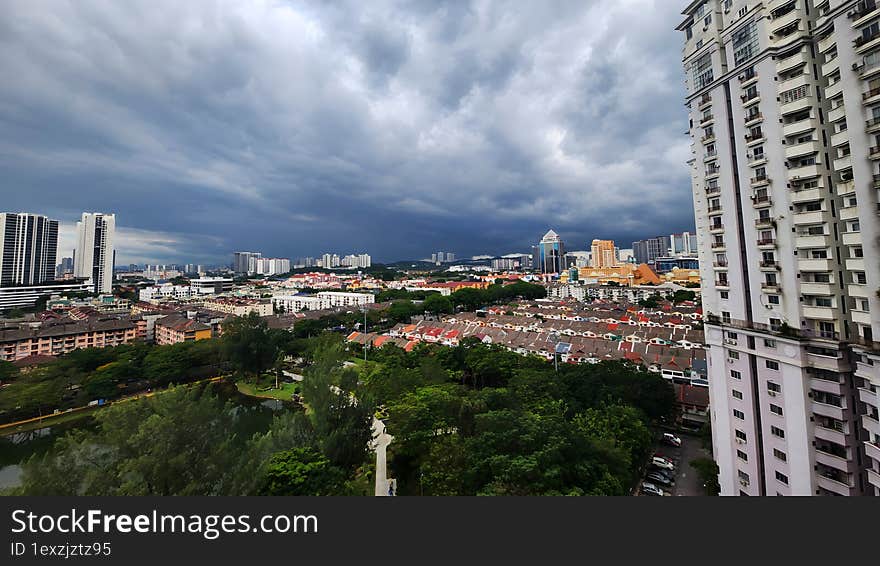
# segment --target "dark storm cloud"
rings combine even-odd
[[[0,208],[41,212],[60,218],[68,229],[83,210],[116,211],[121,229],[121,261],[165,260],[222,261],[238,247],[291,256],[366,250],[383,260],[422,257],[438,248],[464,254],[525,250],[551,226],[575,249],[595,237],[616,238],[626,247],[632,239],[692,228],[686,130],[676,25],[680,6],[667,0],[473,1],[381,0],[368,2],[232,1],[83,0],[50,4],[10,0],[0,10],[0,173]]]

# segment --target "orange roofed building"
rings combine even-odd
[[[623,264],[615,267],[584,267],[577,270],[580,281],[595,281],[601,284],[614,283],[624,286],[659,285],[664,281],[646,264],[635,265],[629,264]],[[569,272],[564,272],[559,280],[563,283],[567,283],[569,278]]]

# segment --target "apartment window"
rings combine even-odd
[[[725,300],[729,298],[729,292],[725,291],[721,291],[720,294],[720,298]]]
[[[735,370],[731,370],[731,377],[734,379],[741,380],[742,378],[741,372]]]
[[[778,305],[780,304],[780,300],[779,296],[775,295],[768,295],[768,303],[774,305]]]
[[[771,426],[771,433],[772,435],[782,439],[786,438],[785,437],[785,432],[784,430],[780,428],[775,426]]]
[[[854,283],[863,285],[867,284],[866,278],[866,274],[863,272],[854,272],[853,275],[854,279]]]
[[[737,450],[737,457],[741,460],[746,462],[748,461],[748,457],[746,453],[740,450]]]
[[[778,346],[776,340],[772,339],[767,339],[765,338],[763,342],[764,342],[764,346],[767,348],[774,349]]]
[[[738,477],[741,482],[746,485],[750,484],[750,479],[748,474],[740,470],[738,470]]]
[[[767,382],[767,387],[768,391],[775,393],[781,393],[781,385],[777,383],[770,381]]]
[[[786,485],[788,485],[789,481],[788,477],[785,475],[777,471],[775,474],[776,479],[782,483]]]
[[[752,58],[757,54],[759,46],[758,32],[756,24],[754,21],[744,25],[734,32],[732,37],[733,41],[734,57],[735,65],[739,65],[747,61]]]
[[[731,350],[728,350],[728,357],[733,360],[738,360],[739,358],[739,352]]]
[[[786,453],[778,449],[774,449],[773,452],[774,456],[778,459],[784,462],[788,461],[787,460],[787,456]]]
[[[779,366],[778,362],[771,360],[766,360],[765,363],[766,368],[772,370],[777,371],[779,370]]]
[[[736,438],[744,442],[747,441],[747,437],[745,433],[743,431],[739,430],[735,430],[735,434]]]
[[[732,389],[732,396],[736,399],[741,400],[743,399],[743,395],[742,392],[739,391],[734,389],[733,391]]]
[[[740,420],[745,420],[745,415],[742,411],[735,409],[734,408],[733,413],[734,417]]]
[[[789,90],[784,92],[780,94],[780,99],[782,104],[790,103],[795,101],[807,97],[809,92],[808,86],[804,85]]]
[[[770,404],[770,411],[774,414],[778,416],[783,416],[783,411],[782,407],[779,406],[774,404]]]
[[[713,74],[711,57],[712,53],[707,53],[695,61],[692,65],[692,74],[694,89],[699,90],[710,84],[713,80]]]

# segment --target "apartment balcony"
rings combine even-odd
[[[776,261],[765,261],[760,261],[759,266],[762,271],[776,271],[780,270],[780,264]]]
[[[833,160],[834,169],[837,173],[852,168],[853,160],[852,155],[847,155]]]
[[[863,402],[872,406],[876,408],[880,408],[880,397],[878,397],[878,393],[869,389],[865,388],[859,388],[859,399]],[[880,460],[880,458],[876,459]]]
[[[827,212],[820,210],[818,211],[811,211],[799,212],[795,211],[793,214],[793,222],[796,226],[801,225],[819,224],[827,221]]]
[[[870,458],[875,461],[880,462],[880,445],[876,444],[872,442],[865,442],[865,452],[868,458]]]
[[[842,496],[849,496],[854,488],[852,484],[852,480],[842,477],[843,481],[824,475],[821,472],[816,474],[817,486],[821,488],[832,492]]]
[[[789,181],[795,182],[800,180],[813,178],[821,176],[821,172],[818,164],[813,164],[797,167],[793,167],[788,170],[788,177]]]
[[[743,107],[747,108],[755,104],[759,103],[761,99],[759,94],[755,94],[751,95],[747,94],[740,95],[740,97]]]
[[[798,269],[801,271],[826,273],[825,272],[833,271],[834,267],[832,260],[828,259],[798,259]]]
[[[832,135],[830,139],[832,146],[836,148],[847,144],[850,142],[850,138],[848,130],[844,130]]]
[[[880,489],[880,473],[878,473],[872,469],[867,470],[868,481],[874,488]]]
[[[807,65],[810,62],[809,57],[803,49],[795,54],[784,59],[777,60],[776,69],[777,74],[784,74],[798,67]]]
[[[777,222],[773,218],[769,217],[763,218],[756,218],[755,223],[756,228],[771,228],[775,226]]]
[[[800,29],[792,31],[796,24],[799,23],[802,17],[800,10],[794,9],[787,13],[771,20],[768,26],[774,40],[781,45],[785,41],[790,40]]]
[[[707,187],[705,188],[705,192],[707,196],[719,195],[721,194],[721,190],[720,186],[716,186],[714,187]]]
[[[831,123],[835,123],[845,119],[846,115],[845,111],[845,107],[842,103],[841,105],[835,108],[831,109],[828,113],[828,121]]]
[[[828,452],[818,447],[815,450],[816,462],[826,466],[848,474],[854,471],[853,463],[848,458],[839,456],[833,453]]]
[[[723,224],[719,224],[717,225],[710,225],[709,228],[709,232],[712,233],[722,233],[724,232],[724,228]]]
[[[758,135],[746,134],[745,139],[747,146],[755,144],[764,142],[766,139],[762,131],[761,133],[757,134]]]
[[[872,180],[872,187],[875,189],[880,189],[880,174],[874,174]]]
[[[720,175],[720,168],[715,167],[717,168],[712,168],[706,169],[704,173],[705,179],[710,180],[716,178]]]
[[[726,249],[726,244],[723,242],[713,242],[711,245],[711,249],[714,251],[722,251]]]
[[[812,94],[805,97],[786,103],[780,105],[780,112],[783,116],[801,112],[812,108],[813,101]]]
[[[707,94],[704,94],[699,101],[698,108],[701,111],[710,106],[711,106],[712,100],[711,96]]]
[[[836,191],[840,196],[855,192],[855,184],[854,180],[848,180],[836,184]]]
[[[839,217],[842,221],[853,220],[857,219],[859,216],[859,206],[848,206],[840,209],[839,212]]]
[[[771,179],[766,175],[760,175],[750,179],[750,184],[752,187],[765,186],[769,184]]]
[[[778,95],[796,88],[805,86],[809,88],[811,76],[807,67],[802,68],[800,73],[785,79],[778,83],[777,91]]]
[[[842,95],[843,91],[843,80],[838,80],[833,83],[828,85],[825,89],[825,98],[829,100],[835,99]]]
[[[847,270],[854,271],[864,272],[866,267],[865,263],[864,258],[853,258],[845,260],[845,264]]]
[[[822,64],[821,68],[822,76],[827,77],[839,71],[839,65],[840,61],[839,57],[835,55],[835,57],[829,60]]]
[[[748,161],[747,163],[749,167],[757,167],[766,164],[767,162],[766,154],[761,154],[757,156],[751,157],[750,154],[747,154],[747,159],[753,159],[752,161]]]
[[[778,294],[782,292],[781,284],[777,282],[762,282],[761,285],[762,292],[774,294]]]
[[[858,310],[851,310],[850,313],[852,319],[854,323],[869,326],[872,324],[871,313],[869,312]]]
[[[850,296],[858,298],[870,298],[873,294],[868,292],[866,284],[861,284],[854,282],[850,282],[847,287],[847,290]],[[870,374],[873,372],[867,372]]]
[[[835,291],[833,284],[829,283],[803,282],[800,285],[800,290],[801,294],[807,295],[830,296],[834,295]]]
[[[814,428],[814,434],[815,438],[836,443],[842,445],[846,445],[847,435],[842,431],[832,428],[823,427],[817,424]]]
[[[855,48],[856,53],[863,54],[880,45],[880,32],[875,32],[866,37],[865,36],[861,36],[852,41]]]
[[[828,404],[812,401],[811,404],[811,409],[814,414],[831,418],[842,421],[846,418],[844,408]]]
[[[876,160],[880,159],[880,145],[876,146],[873,146],[869,148],[869,158],[872,160]]]
[[[723,290],[728,290],[730,289],[730,285],[728,280],[717,280],[716,279],[715,284],[716,289]]]
[[[852,20],[851,26],[855,28],[861,27],[876,15],[878,15],[878,7],[876,3],[872,4],[868,3],[863,4],[859,3],[853,10],[847,13],[848,18]]]
[[[842,243],[847,246],[862,245],[862,239],[861,232],[847,232],[842,234]]]
[[[740,74],[738,78],[741,88],[745,88],[754,83],[757,82],[758,76],[753,67]]]
[[[818,121],[814,118],[810,118],[783,125],[782,130],[783,137],[788,137],[812,131],[818,128]]]
[[[775,238],[763,238],[756,241],[756,245],[760,248],[765,248],[763,249],[772,248],[776,248],[776,242]]]
[[[802,306],[802,314],[805,318],[824,321],[834,321],[837,317],[837,309],[833,307],[807,306]]]
[[[727,260],[722,262],[714,262],[713,265],[714,270],[718,271],[719,270],[725,270],[728,268],[728,264]]]
[[[813,188],[809,189],[795,189],[790,192],[790,198],[793,203],[809,202],[818,200],[823,198],[822,190],[818,188]]]
[[[723,209],[721,205],[717,205],[715,206],[711,206],[707,208],[707,214],[710,215],[719,215],[721,214]]]
[[[880,435],[880,422],[873,418],[867,415],[862,415],[861,420],[861,424],[863,428],[873,435],[876,436]]]
[[[836,46],[836,38],[834,34],[830,34],[830,35],[818,41],[817,46],[820,53],[825,53]]]
[[[880,87],[876,87],[862,93],[862,97],[863,103],[867,105],[871,104],[880,98]]]
[[[784,153],[786,158],[789,159],[811,155],[818,153],[821,149],[820,142],[818,141],[812,140],[807,142],[797,144],[785,147]]]
[[[751,126],[759,123],[763,121],[763,115],[761,112],[757,112],[744,117],[744,126]]]
[[[706,127],[713,124],[714,122],[714,116],[710,114],[708,117],[702,118],[700,122],[699,121],[699,126],[704,127]]]
[[[701,143],[706,144],[708,144],[716,140],[716,136],[715,135],[711,135],[709,136],[703,136],[701,139]]]
[[[714,160],[718,158],[718,153],[719,152],[715,151],[713,152],[707,153],[705,157],[704,158],[704,162],[709,162]]]

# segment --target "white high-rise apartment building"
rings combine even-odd
[[[77,223],[77,243],[75,255],[74,276],[80,278],[86,278],[91,281],[94,292],[104,294],[112,294],[115,226],[115,214],[83,213],[81,221]]]
[[[687,6],[679,30],[686,34],[683,56],[692,141],[692,176],[706,319],[714,452],[724,495],[856,495],[880,493],[880,430],[877,399],[880,382],[880,354],[872,335],[880,323],[880,249],[878,211],[880,169],[880,12],[874,2],[834,0],[696,0]]]

